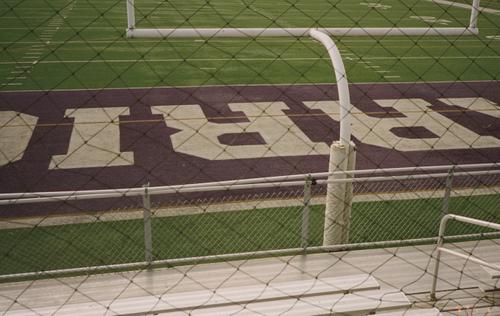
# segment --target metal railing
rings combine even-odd
[[[278,255],[288,255],[358,249],[369,247],[384,247],[436,242],[438,238],[428,230],[423,234],[385,235],[379,238],[361,238],[357,235],[352,236],[350,241],[340,245],[322,246],[318,241],[324,233],[316,231],[323,228],[317,225],[312,228],[311,223],[318,220],[318,204],[324,204],[325,184],[330,182],[331,173],[316,173],[262,178],[236,180],[185,185],[132,188],[109,190],[14,193],[0,194],[0,205],[15,205],[52,202],[56,201],[61,202],[134,196],[142,197],[142,215],[137,214],[136,219],[142,218],[143,241],[133,245],[137,249],[142,248],[141,261],[62,269],[49,269],[42,271],[1,275],[0,280],[8,280],[75,273],[89,273],[125,269],[148,268],[198,262]],[[173,217],[184,214],[181,209],[176,216],[162,214],[166,207],[152,205],[151,198],[156,195],[176,195],[195,192],[218,192],[230,195],[240,190],[256,189],[270,191],[282,189],[288,190],[302,185],[303,190],[295,190],[291,200],[278,200],[284,218],[296,216],[298,225],[296,232],[299,241],[282,246],[271,245],[259,248],[251,247],[242,247],[226,252],[210,251],[208,255],[204,254],[193,256],[193,252],[186,256],[170,257],[168,249],[153,249],[161,245],[167,248],[176,244],[175,240],[166,240],[154,235],[162,232],[153,230],[156,221],[156,227],[167,229],[162,222],[165,216]],[[454,189],[452,179],[460,177],[489,177],[494,180],[492,188],[490,181],[479,185],[489,187],[490,197],[499,193],[495,186],[500,185],[500,181],[497,176],[500,172],[498,163],[474,165],[456,165],[346,171],[347,176],[333,181],[351,182],[357,185],[357,196],[367,194],[376,197],[381,201],[393,200],[394,196],[384,198],[384,194],[395,194],[393,184],[400,193],[406,191],[413,195],[412,199],[424,199],[428,196],[441,199],[442,208],[437,209],[436,219],[446,214],[451,194]],[[258,226],[259,216],[276,212],[276,208],[269,209],[262,197],[257,195],[258,203],[251,207],[253,199],[245,201],[240,209],[249,214],[253,214],[262,209],[269,213],[250,215],[252,221],[248,225]],[[234,201],[217,201],[208,201],[208,207],[193,203],[202,211],[198,214],[208,220],[211,214],[207,209],[214,206],[219,213],[231,212],[223,210],[225,205]],[[487,233],[474,235],[467,232],[461,232],[453,237],[459,240],[490,235]],[[408,205],[416,203],[411,201],[399,208],[397,212],[406,212]],[[384,228],[378,226],[369,228],[365,227],[356,227],[364,233],[368,230]],[[107,213],[103,213],[93,220],[101,224]],[[360,216],[371,216],[370,207],[360,205],[369,209]],[[211,227],[199,226],[199,230],[210,231]],[[119,221],[115,215],[110,215],[111,221]],[[412,181],[413,185],[404,185],[405,181]],[[418,194],[427,190],[431,195]],[[288,195],[278,195],[270,198],[284,197]],[[359,220],[360,207],[356,211]],[[422,185],[414,184],[428,181]],[[290,206],[289,201],[296,204]],[[435,183],[430,187],[429,182]]]
[[[434,269],[432,285],[430,293],[431,299],[436,300],[436,289],[439,270],[441,259],[441,253],[444,252],[449,254],[478,264],[492,269],[500,272],[500,266],[498,265],[489,263],[476,257],[471,254],[466,255],[462,253],[443,247],[444,242],[447,223],[451,220],[462,222],[497,230],[500,230],[500,224],[485,221],[467,217],[452,214],[448,214],[442,217],[440,224],[439,232],[436,249],[437,254],[436,257],[436,261]]]

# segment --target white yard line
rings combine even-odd
[[[230,61],[301,61],[316,60],[320,59],[325,60],[330,60],[329,58],[307,57],[281,58],[275,57],[271,57],[269,58],[197,58],[185,59],[181,58],[163,59],[139,59],[103,60],[102,59],[96,60],[59,60],[55,61],[45,60],[37,62],[40,64],[55,64],[96,63],[120,63],[163,62],[214,62],[221,61],[225,62]],[[363,60],[392,60],[396,59],[401,60],[436,60],[435,57],[425,56],[410,56],[406,57],[386,56],[381,57],[363,57]],[[487,59],[500,59],[500,55],[493,56],[442,56],[437,59],[442,60],[460,60],[464,59],[468,60]],[[8,62],[0,62],[0,65],[5,65],[31,63],[32,62],[22,62],[10,61]],[[350,57],[349,61],[360,62],[358,58],[354,58]]]
[[[41,45],[38,43],[34,43],[24,54],[20,59],[29,59],[34,61],[25,62],[21,62],[5,63],[8,65],[14,64],[16,69],[20,68],[25,69],[22,71],[11,71],[10,74],[19,74],[17,73],[27,74],[31,73],[31,69],[39,62],[43,51],[45,49],[45,45]],[[48,43],[52,40],[55,34],[59,29],[59,25],[63,23],[64,20],[67,16],[68,11],[72,10],[75,4],[76,0],[70,4],[70,6],[63,9],[59,14],[52,18],[47,27],[40,35],[40,39]],[[23,81],[28,78],[25,76],[16,75],[15,77],[9,77],[5,78],[6,82],[0,84],[0,86],[21,86]],[[28,65],[23,66],[19,66],[18,63],[23,63]],[[13,80],[19,81],[21,82],[12,82]],[[16,29],[14,28],[3,28],[6,29]]]
[[[192,39],[182,39],[179,38],[175,39],[170,39],[169,42],[178,43],[190,43],[197,42],[202,43],[207,42],[214,43],[218,42],[225,43],[248,43],[249,39],[226,39],[216,38],[208,40]],[[54,45],[63,44],[104,44],[115,43],[117,42],[116,38],[108,40],[81,40],[59,41],[53,41]],[[388,38],[382,39],[373,39],[352,38],[348,39],[343,39],[341,43],[372,43],[377,41],[385,43],[401,43],[402,40],[397,40]],[[298,39],[278,38],[260,38],[255,40],[258,42],[288,43],[292,43],[300,41],[313,42],[313,41],[307,38]],[[32,44],[39,44],[39,41],[18,41],[12,42],[8,41],[0,42],[0,44],[6,45],[19,44],[29,45]],[[456,43],[478,43],[478,40],[472,39],[458,39],[453,41]],[[423,38],[419,39],[419,43],[432,42],[442,43],[442,40],[436,39]],[[133,42],[144,43],[158,43],[158,40],[134,39]],[[130,40],[123,38],[123,44]],[[479,47],[481,45],[474,45]]]
[[[472,6],[468,4],[453,2],[455,1],[439,0],[427,0],[425,1],[433,2],[439,4],[452,6],[469,10],[473,9],[472,8]],[[497,10],[483,7],[479,7],[479,11],[482,12],[489,13],[497,15],[500,15],[500,10]]]

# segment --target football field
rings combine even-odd
[[[52,191],[138,187],[146,183],[153,185],[169,185],[327,171],[330,143],[339,138],[338,97],[331,62],[324,47],[307,37],[249,38],[206,38],[142,39],[126,37],[127,18],[126,1],[102,0],[7,1],[0,7],[0,118],[2,138],[0,142],[0,171],[2,192]],[[353,139],[358,148],[357,169],[497,162],[500,155],[500,85],[500,9],[495,1],[482,1],[478,23],[479,35],[447,36],[386,36],[334,37],[344,61],[353,105]],[[465,2],[415,0],[366,2],[313,0],[309,1],[158,1],[138,0],[134,3],[137,28],[294,27],[465,27],[469,25],[470,6]]]
[[[0,84],[1,90],[43,90],[119,88],[173,86],[276,84],[313,84],[334,82],[329,59],[324,49],[310,38],[204,39],[126,39],[125,32],[127,23],[125,0],[81,1],[76,0],[30,1],[6,0],[0,9]],[[469,22],[471,9],[422,0],[365,2],[361,1],[272,1],[266,0],[244,1],[160,1],[136,0],[137,27],[152,28],[166,27],[179,28],[206,27],[345,27],[466,27]],[[500,71],[499,53],[500,47],[500,10],[496,1],[483,1],[482,5],[490,9],[481,13],[479,19],[480,36],[420,37],[345,37],[335,38],[343,56],[350,82],[409,82],[498,80]]]
[[[4,0],[0,8],[0,193],[92,190],[175,185],[328,171],[329,145],[339,138],[339,98],[331,62],[325,48],[308,37],[143,39],[126,37],[127,19],[126,0]],[[345,63],[353,108],[352,137],[357,149],[357,169],[371,169],[461,164],[497,163],[500,154],[500,6],[497,1],[482,0],[478,23],[479,35],[443,36],[333,36]],[[468,27],[470,18],[470,1],[423,0],[339,1],[316,0],[284,1],[259,0],[167,1],[135,0],[137,28],[338,28]],[[140,200],[122,198],[109,200],[2,206],[0,216],[6,229],[1,229],[3,274],[140,261],[143,254],[143,219],[108,221],[89,211],[134,211],[141,208]],[[154,244],[156,258],[163,259],[297,247],[300,241],[302,206],[251,209],[243,207],[236,212],[215,211],[206,216],[202,204],[220,206],[225,202],[292,199],[301,206],[302,188],[298,192],[274,190],[253,192],[169,196],[155,202],[166,205],[199,207],[198,213],[156,218]],[[400,182],[396,189],[432,192],[425,198],[398,201],[378,199],[354,203],[351,242],[367,242],[434,237],[441,212],[441,187],[416,187]],[[495,209],[499,177],[489,177],[487,182],[463,180],[458,186],[491,187],[490,193],[456,197],[450,201],[457,211],[495,221],[499,218]],[[310,245],[321,246],[324,209],[323,204],[312,207]],[[41,221],[26,228],[15,221],[22,216]],[[67,225],[52,225],[50,215],[63,215]],[[391,192],[395,187],[380,185],[370,195]],[[71,221],[74,213],[88,215],[92,222]],[[457,229],[458,234],[470,231]],[[57,258],[64,251],[66,258]]]

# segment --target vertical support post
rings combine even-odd
[[[127,20],[128,22],[127,31],[135,28],[135,11],[134,0],[126,0],[127,8]]]
[[[152,237],[151,216],[151,210],[150,195],[148,190],[149,184],[143,186],[144,190],[143,197],[143,210],[144,232],[144,239],[145,257],[145,261],[149,264],[151,264],[153,260]]]
[[[304,205],[302,215],[301,239],[301,248],[306,249],[309,245],[309,218],[310,208],[311,192],[311,188],[313,181],[312,177],[309,174],[306,178],[304,188],[304,199],[303,203]]]
[[[442,216],[443,216],[449,213],[449,200],[451,195],[453,180],[454,171],[454,167],[452,167],[449,171],[447,177],[445,181],[445,189],[443,201],[442,210]]]
[[[476,29],[477,27],[478,16],[479,12],[480,4],[480,0],[473,0],[471,15],[470,19],[470,23],[469,28],[472,29]]]
[[[442,217],[439,228],[438,239],[436,247],[435,252],[437,252],[436,257],[436,261],[434,269],[433,278],[430,295],[431,300],[436,300],[436,294],[437,280],[439,271],[439,267],[441,259],[441,253],[440,249],[443,245],[444,241],[444,237],[447,221],[453,217],[450,215],[446,215]]]

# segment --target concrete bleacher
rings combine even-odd
[[[364,315],[371,314],[388,316],[403,315],[455,315],[452,311],[468,309],[474,315],[493,315],[500,314],[497,304],[489,299],[479,290],[480,282],[478,276],[487,274],[481,266],[444,253],[438,281],[437,301],[432,301],[429,297],[432,275],[434,244],[421,246],[371,249],[364,250],[266,258],[182,266],[158,269],[7,283],[0,283],[0,310],[5,316],[46,315],[195,315],[326,315],[331,314]],[[447,245],[466,250],[471,249],[487,262],[499,262],[498,240],[467,242]]]

